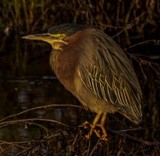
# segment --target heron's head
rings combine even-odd
[[[87,27],[83,25],[73,24],[63,24],[56,26],[52,27],[48,33],[39,34],[29,35],[22,37],[24,39],[33,40],[37,40],[44,41],[50,44],[54,50],[62,50],[62,45],[67,45],[68,43],[68,39],[78,31],[81,31]]]

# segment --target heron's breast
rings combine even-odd
[[[73,91],[75,87],[74,86],[74,79],[76,72],[76,70],[78,62],[78,58],[75,54],[74,56],[69,50],[69,52],[67,51],[65,51],[60,52],[52,52],[50,56],[50,64],[52,69],[59,80],[64,86],[66,89],[72,92]]]

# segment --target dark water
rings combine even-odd
[[[1,80],[0,83],[0,132],[0,143],[3,147],[3,144],[14,144],[14,142],[19,142],[28,141],[40,138],[43,134],[44,130],[43,126],[52,131],[54,131],[56,125],[56,130],[59,124],[52,122],[42,121],[38,121],[35,119],[50,119],[70,126],[74,126],[81,123],[77,116],[78,108],[71,105],[76,104],[75,106],[78,106],[78,102],[72,95],[65,90],[55,77],[44,76],[40,78],[30,77],[20,79],[16,79]],[[15,155],[19,149],[14,145],[12,149],[11,146],[6,152],[10,155]],[[31,110],[30,109],[37,107],[35,108],[37,109]],[[79,122],[76,121],[79,120]]]

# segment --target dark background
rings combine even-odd
[[[34,142],[28,135],[24,140],[24,136],[19,138],[17,143],[17,138],[6,139],[9,134],[4,134],[4,127],[10,126],[9,122],[14,120],[15,124],[12,128],[16,131],[20,126],[24,127],[25,123],[29,123],[25,120],[31,116],[25,115],[20,117],[16,115],[12,118],[0,120],[0,153],[5,154],[14,148],[14,152],[18,155],[98,155],[160,155],[160,85],[160,0],[148,0],[144,1],[140,0],[91,0],[58,0],[54,1],[48,0],[0,0],[0,94],[0,113],[0,117],[3,118],[28,109],[33,107],[46,105],[52,103],[64,104],[69,103],[79,105],[79,102],[62,87],[54,76],[50,68],[48,59],[51,48],[49,45],[42,42],[35,42],[23,40],[22,36],[30,34],[47,32],[52,26],[63,23],[77,23],[90,25],[99,28],[112,37],[123,49],[132,62],[136,73],[139,79],[143,94],[142,106],[143,112],[143,120],[141,124],[137,126],[132,124],[126,119],[118,114],[110,115],[106,123],[108,132],[108,141],[99,141],[96,137],[87,142],[84,138],[84,130],[77,127],[85,120],[92,121],[95,114],[86,111],[80,108],[75,110],[67,107],[60,110],[63,120],[59,120],[63,123],[67,123],[70,127],[59,127],[55,129],[53,125],[49,126],[44,123],[37,123],[55,130],[49,132],[48,136],[56,135],[56,137],[47,138],[44,132],[40,132],[40,136],[36,136]],[[24,118],[21,124],[16,120]],[[52,114],[46,117],[52,119]],[[69,121],[64,121],[64,118],[69,118]],[[73,118],[75,122],[69,122]],[[55,96],[53,99],[52,91]],[[23,147],[16,147],[21,145]]]

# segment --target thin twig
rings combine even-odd
[[[94,150],[95,152],[99,144],[101,139],[98,139],[98,140],[96,144],[93,148],[92,151],[91,151],[89,156],[92,156],[94,152]]]
[[[142,45],[150,43],[154,43],[154,44],[159,42],[159,40],[145,40],[147,41],[140,42],[129,47],[124,49],[125,51],[132,48]]]
[[[126,137],[133,140],[137,142],[139,142],[145,145],[151,146],[160,145],[160,142],[152,142],[148,141],[135,137],[132,136],[127,134],[122,133],[120,134],[119,132],[111,130],[108,130],[111,132],[115,134],[127,136]]]
[[[44,119],[36,118],[33,118],[29,119],[23,119],[17,120],[5,121],[0,123],[0,128],[10,125],[17,123],[23,123],[35,121],[49,122],[54,123],[65,126],[66,127],[70,127],[70,126],[58,121],[50,119]]]
[[[71,107],[85,109],[83,107],[71,104],[48,104],[50,105],[40,106],[28,109],[16,114],[11,115],[1,119],[0,122],[0,123],[11,118],[16,117],[20,115],[24,114],[28,112],[40,109],[45,109],[53,107]]]

